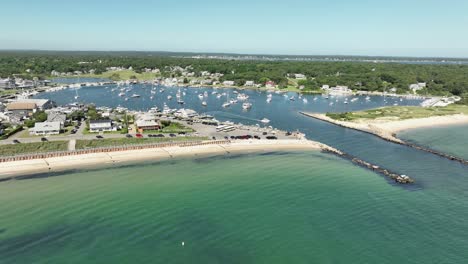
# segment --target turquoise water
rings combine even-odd
[[[408,130],[398,133],[398,137],[399,137],[408,141],[422,145],[466,159],[468,159],[468,125],[456,125],[452,126],[448,126],[425,128]]]
[[[0,263],[328,263],[465,263],[468,258],[468,199],[466,181],[457,186],[445,186],[408,188],[391,184],[382,177],[334,156],[317,152],[294,152],[185,160],[181,160],[92,171],[68,173],[52,177],[0,182]]]

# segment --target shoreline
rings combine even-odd
[[[63,172],[80,168],[85,168],[105,166],[122,163],[128,163],[148,161],[155,161],[166,160],[174,158],[223,155],[233,153],[249,153],[275,151],[302,150],[323,150],[332,148],[318,142],[306,140],[245,140],[222,143],[188,146],[181,145],[155,148],[146,148],[135,150],[125,150],[74,155],[23,160],[2,162],[0,168],[0,180],[7,180],[22,176],[32,176],[36,174],[43,174],[53,172]]]
[[[468,115],[458,114],[454,115],[427,117],[429,118],[419,118],[385,122],[381,121],[357,122],[341,121],[330,118],[324,114],[300,112],[300,114],[326,122],[343,127],[374,135],[384,140],[406,146],[433,154],[468,165],[468,160],[439,151],[423,146],[407,142],[397,137],[396,133],[400,131],[435,126],[458,125],[468,124]]]

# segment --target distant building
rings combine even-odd
[[[331,88],[330,87],[329,85],[322,85],[321,89],[323,90],[327,90]]]
[[[35,104],[38,109],[41,110],[45,110],[50,109],[56,106],[56,104],[52,101],[48,99],[20,99],[14,102],[15,103],[31,103]]]
[[[59,134],[62,129],[63,129],[63,126],[60,121],[59,123],[58,121],[56,122],[37,122],[32,130],[32,134],[37,135],[50,135]]]
[[[266,88],[275,88],[276,86],[275,82],[271,81],[267,81],[265,84]]]
[[[409,85],[409,89],[413,91],[415,93],[420,90],[424,89],[426,87],[426,83],[415,83],[417,84],[413,84]]]
[[[334,95],[339,95],[350,94],[353,92],[346,86],[335,86],[337,87],[332,87],[329,89],[328,90],[329,94]]]
[[[228,86],[234,86],[235,82],[233,81],[225,81],[224,80],[223,85]]]
[[[255,85],[254,81],[246,81],[244,85],[247,86],[254,86]]]
[[[303,74],[294,74],[295,78],[295,79],[302,80],[306,79],[306,76]]]
[[[102,132],[115,131],[118,129],[114,126],[113,125],[111,120],[90,120],[89,123],[89,131],[92,132]]]

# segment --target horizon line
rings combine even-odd
[[[323,55],[317,54],[310,54],[308,55],[304,54],[296,55],[292,54],[270,53],[239,53],[227,52],[205,51],[176,51],[154,50],[103,50],[85,49],[81,50],[79,49],[75,50],[47,49],[0,49],[0,52],[22,52],[20,51],[29,52],[96,52],[107,52],[111,53],[114,52],[116,53],[121,52],[152,53],[171,53],[178,54],[176,53],[199,55],[206,55],[215,54],[243,56],[279,56],[284,57],[288,56],[297,57],[351,57],[384,58],[400,58],[423,59],[456,59],[467,60],[468,56],[466,57],[425,56],[411,56],[397,55],[399,56],[391,55],[360,55],[338,54],[327,54]]]

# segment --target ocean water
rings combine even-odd
[[[60,174],[50,177],[0,182],[0,263],[329,263],[465,263],[468,258],[468,200],[466,180],[459,185],[409,188],[390,183],[384,178],[332,155],[312,151],[304,152],[274,153],[225,157],[173,160],[154,164],[148,163],[116,168]]]
[[[433,149],[448,153],[468,160],[468,125],[453,125],[449,126],[446,126],[416,129],[408,130],[398,133],[398,137],[410,142],[429,147]]]

